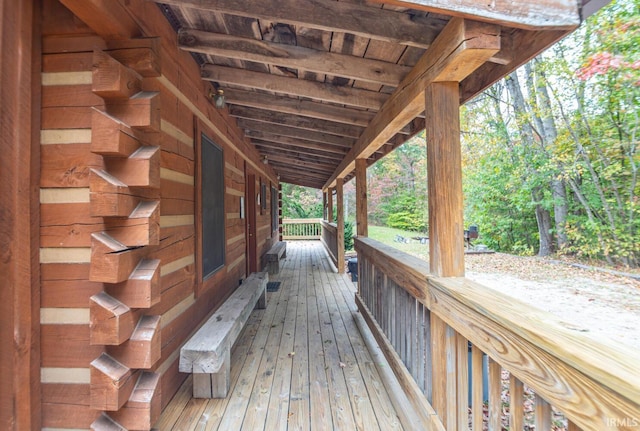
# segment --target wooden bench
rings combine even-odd
[[[280,241],[275,243],[269,251],[265,255],[268,271],[271,275],[279,273],[279,262],[281,258],[286,258],[286,242]]]
[[[266,288],[268,280],[268,274],[264,272],[251,274],[185,344],[180,351],[179,372],[193,373],[193,398],[226,398],[230,387],[230,351],[253,309],[266,307]]]

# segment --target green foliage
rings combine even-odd
[[[414,232],[425,232],[427,227],[425,221],[421,216],[421,215],[414,212],[406,211],[401,211],[390,214],[387,219],[387,226]]]
[[[353,235],[354,237],[353,227],[354,227],[353,223],[349,221],[345,221],[344,226],[344,247],[345,251],[353,250],[354,246],[354,242]]]
[[[564,202],[568,211],[566,222],[550,232],[556,236],[561,228],[569,242],[560,252],[634,266],[640,264],[639,232],[640,156],[638,144],[640,125],[640,0],[614,0],[611,4],[589,19],[574,33],[518,73],[526,110],[517,106],[506,81],[501,81],[462,109],[465,210],[465,219],[479,226],[483,242],[496,250],[525,254],[536,253],[539,241],[535,209],[547,210],[553,220],[560,199],[552,193],[551,183],[561,183],[567,192]],[[545,135],[549,125],[542,123],[550,117],[554,135]]]
[[[322,204],[322,192],[319,190],[283,183],[282,190],[282,209],[284,218],[321,218],[323,213]]]

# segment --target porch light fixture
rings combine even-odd
[[[225,100],[224,91],[216,84],[214,84],[214,88],[209,91],[209,97],[213,100],[215,108],[221,109],[225,107]]]
[[[263,164],[266,164],[264,165],[268,164],[268,159],[266,155],[265,155],[262,160]]]

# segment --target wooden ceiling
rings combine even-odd
[[[355,158],[366,158],[370,165],[424,128],[423,113],[415,108],[408,112],[397,111],[381,133],[373,133],[384,106],[395,103],[403,82],[416,66],[423,67],[426,56],[436,57],[444,53],[428,50],[454,16],[492,24],[499,44],[460,85],[461,104],[547,47],[579,24],[578,7],[569,0],[490,1],[457,0],[454,7],[445,0],[396,1],[388,2],[317,0],[155,0],[176,31],[176,39],[180,48],[191,52],[201,67],[202,78],[223,90],[229,111],[261,154],[285,182],[317,188],[331,186],[337,177],[351,179]]]

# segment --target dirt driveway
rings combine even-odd
[[[606,339],[640,351],[640,281],[631,277],[620,276],[594,269],[588,270],[569,265],[570,261],[563,263],[535,257],[521,257],[498,253],[493,254],[468,254],[465,259],[467,278],[515,297],[538,308],[549,312],[589,333],[593,337]],[[630,275],[640,277],[640,273],[636,272]]]

